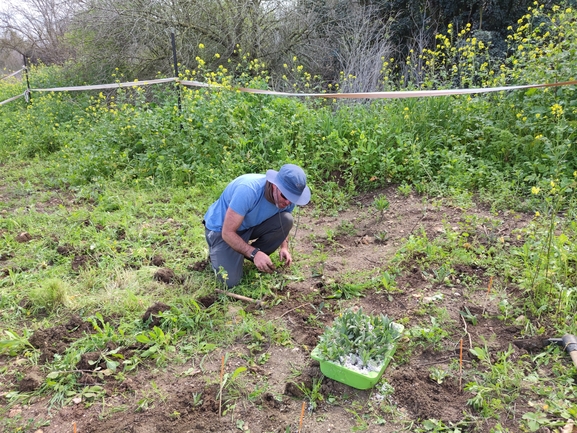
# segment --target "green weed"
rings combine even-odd
[[[22,353],[26,356],[35,350],[33,346],[30,344],[29,339],[32,335],[28,329],[24,328],[21,337],[16,331],[10,330],[4,330],[4,334],[6,337],[0,341],[0,354],[6,354],[10,356],[15,356]]]
[[[521,384],[525,375],[521,365],[516,365],[509,359],[514,351],[511,347],[506,351],[498,353],[496,361],[491,360],[491,355],[487,346],[483,347],[476,347],[470,350],[472,354],[476,357],[483,368],[476,376],[474,380],[465,385],[465,390],[474,394],[467,402],[484,416],[493,417],[511,402],[515,400],[521,391]]]
[[[30,292],[29,297],[33,304],[33,308],[40,309],[45,309],[49,311],[54,311],[59,307],[66,306],[68,299],[68,292],[69,290],[67,286],[63,281],[56,279],[50,279],[37,288]]]
[[[313,411],[317,409],[318,405],[324,401],[324,397],[321,392],[322,381],[322,377],[320,378],[313,378],[312,383],[310,388],[303,383],[297,385],[298,389],[303,393],[305,397],[308,401],[308,410]]]

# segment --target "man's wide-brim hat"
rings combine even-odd
[[[306,186],[306,175],[302,169],[298,166],[293,164],[284,164],[278,172],[274,170],[268,170],[266,174],[266,180],[277,186],[277,187],[286,198],[296,205],[306,205],[310,200],[311,192],[308,186]]]

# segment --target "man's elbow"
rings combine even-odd
[[[221,234],[222,238],[226,243],[230,245],[232,240],[232,235],[230,231],[223,230]]]

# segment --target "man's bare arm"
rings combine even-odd
[[[223,224],[222,235],[223,240],[233,249],[246,257],[249,257],[254,249],[236,233],[245,218],[230,208],[226,212]]]
[[[236,232],[242,223],[244,217],[233,210],[229,208],[226,213],[223,224],[222,235],[223,240],[233,249],[246,257],[250,257],[251,254],[254,248],[243,240]],[[255,265],[260,271],[269,273],[274,271],[274,266],[270,258],[266,253],[259,251],[253,260]]]

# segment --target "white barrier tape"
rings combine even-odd
[[[189,86],[202,87],[220,87],[222,86],[218,86],[200,82],[196,81],[178,80],[177,80],[180,84]]]
[[[0,80],[2,80],[13,76],[16,75],[24,70],[25,69],[21,69],[17,71],[5,76],[1,77],[0,76]]]
[[[410,91],[378,92],[356,93],[296,93],[280,92],[257,89],[246,88],[242,87],[233,89],[243,92],[257,94],[292,97],[313,97],[343,99],[383,99],[406,98],[468,94],[497,92],[523,89],[547,87],[554,87],[568,85],[576,85],[577,81],[568,81],[563,82],[544,84],[509,86],[486,88],[460,89],[428,90]],[[194,81],[176,80],[184,85],[209,88],[222,88],[222,86],[214,85]]]
[[[77,86],[69,87],[48,88],[30,89],[33,92],[47,92],[70,91],[92,90],[109,89],[129,87],[135,87],[148,85],[162,83],[172,82],[177,81],[176,78],[166,78],[162,79],[157,79],[153,80],[139,81],[116,83],[96,85]]]
[[[283,96],[315,97],[341,99],[381,99],[406,98],[454,95],[467,94],[484,93],[546,87],[553,87],[577,84],[577,80],[572,81],[544,84],[529,85],[509,86],[486,88],[460,89],[431,90],[415,91],[378,92],[358,93],[314,94],[313,93],[303,94],[268,91],[259,89],[239,88],[240,91],[250,93]]]
[[[26,94],[21,94],[16,96],[15,96],[4,101],[0,102],[0,106],[15,100],[19,98],[24,96]]]
[[[430,90],[404,91],[382,92],[350,93],[296,93],[280,92],[240,87],[231,89],[247,93],[292,97],[310,97],[340,99],[383,99],[406,98],[470,94],[517,90],[523,89],[549,87],[554,87],[577,84],[577,80],[544,84],[494,87],[490,88],[454,89]],[[161,79],[106,84],[68,87],[36,89],[30,91],[45,92],[91,90],[110,89],[124,87],[134,87],[161,83],[176,82],[182,85],[209,88],[224,88],[224,86],[204,83],[198,81],[182,80],[173,77]]]

